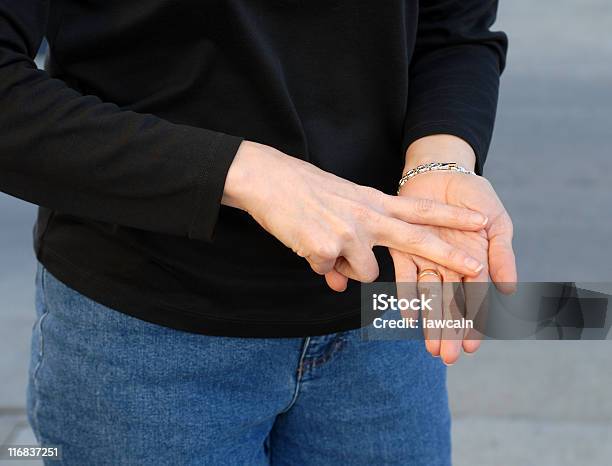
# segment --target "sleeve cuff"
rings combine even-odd
[[[188,233],[190,239],[213,241],[215,226],[217,222],[227,174],[243,138],[222,133],[218,133],[211,143],[208,150],[201,151],[207,156],[202,156],[202,161],[199,167],[199,177],[195,205]]]

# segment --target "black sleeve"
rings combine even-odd
[[[404,135],[404,151],[415,140],[425,136],[444,133],[461,137],[473,147],[477,158],[477,171],[481,174],[491,140],[497,104],[500,75],[504,68],[507,49],[507,38],[502,32],[490,32],[490,27],[495,22],[498,0],[420,0],[417,36],[416,44],[410,66],[410,87]]]
[[[123,111],[112,103],[103,103],[98,97],[81,95],[60,80],[52,79],[43,71],[37,69],[33,61],[46,29],[49,0],[0,0],[0,190],[33,203],[70,214],[147,230],[207,240],[212,237],[227,172],[242,138],[190,126],[173,124],[152,115]]]

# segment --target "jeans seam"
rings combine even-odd
[[[48,309],[45,285],[46,268],[41,267],[41,287],[42,303],[44,309],[37,323],[39,339],[38,360],[32,374],[33,386],[35,398],[34,405],[32,409],[32,413],[33,429],[39,442],[41,442],[38,418],[38,413],[40,405],[39,400],[39,393],[38,374],[42,366],[44,358],[44,349],[43,326],[44,321],[49,312]]]
[[[336,356],[336,354],[343,350],[347,343],[347,340],[344,334],[338,334],[336,341],[333,343],[332,347],[328,349],[325,353],[315,358],[308,359],[304,361],[304,369],[313,369],[326,363]]]
[[[282,414],[288,412],[293,406],[297,400],[299,394],[301,383],[302,378],[304,373],[305,364],[305,360],[308,349],[310,342],[310,337],[306,337],[303,344],[301,353],[297,368],[296,375],[296,383],[294,393],[291,400],[286,408],[279,413]]]

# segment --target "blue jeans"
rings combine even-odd
[[[111,465],[300,465],[450,465],[450,424],[443,363],[427,354],[422,341],[361,341],[359,330],[307,338],[250,339],[206,336],[178,331],[148,323],[111,310],[65,286],[40,265],[37,276],[37,321],[33,331],[28,408],[30,423],[41,445],[60,445],[64,451],[61,464],[82,466]]]

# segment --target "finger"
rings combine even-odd
[[[489,271],[486,266],[477,277],[464,277],[464,288],[466,304],[466,320],[473,322],[473,328],[466,329],[462,346],[465,353],[473,353],[478,350],[484,337],[482,332],[486,329],[487,309],[487,302],[489,282]]]
[[[463,340],[462,349],[463,347],[463,352],[467,354],[472,354],[479,350],[480,349],[480,345],[482,345],[482,338],[478,338],[470,335],[469,339]]]
[[[325,274],[325,279],[329,287],[334,291],[341,292],[345,291],[348,285],[348,278],[340,273],[335,269]]]
[[[391,216],[409,223],[446,227],[469,231],[477,231],[485,227],[488,222],[488,218],[479,212],[461,207],[441,203],[430,199],[398,196],[386,196],[384,199],[384,209]]]
[[[443,320],[448,321],[461,320],[464,316],[464,299],[461,278],[459,275],[447,270],[442,270],[443,278],[442,290],[443,302]],[[442,330],[440,349],[440,356],[443,362],[447,365],[453,365],[458,359],[461,352],[463,337],[464,332],[462,328],[456,329],[445,326]]]
[[[393,260],[398,299],[402,299],[411,300],[417,297],[417,289],[416,285],[417,279],[417,268],[412,256],[395,250],[390,250],[391,256]],[[406,309],[401,311],[402,318],[409,318],[418,319],[418,311],[410,309]]]
[[[427,320],[434,322],[441,319],[443,314],[442,307],[442,296],[441,283],[439,279],[432,275],[424,275],[417,283],[418,292],[424,300],[430,300],[429,305],[431,309],[423,312],[423,323]],[[440,356],[440,344],[441,332],[439,328],[428,328],[424,324],[423,329],[426,348],[433,356]],[[423,270],[419,265],[419,270]]]
[[[478,275],[485,265],[466,252],[444,241],[428,227],[418,225],[414,225],[389,217],[380,216],[378,220],[369,226],[376,244],[392,248],[428,259],[435,263],[448,268],[462,275],[474,276]]]
[[[324,259],[310,256],[312,257],[306,258],[310,265],[313,271],[320,275],[324,275],[328,273],[334,269],[335,259]]]
[[[489,238],[489,265],[491,278],[501,293],[510,294],[516,290],[517,274],[515,256],[512,245],[512,233],[505,232]]]
[[[349,242],[342,251],[341,255],[336,262],[334,267],[336,271],[345,276],[363,283],[371,283],[379,276],[379,269],[377,260],[371,248],[359,242]]]

